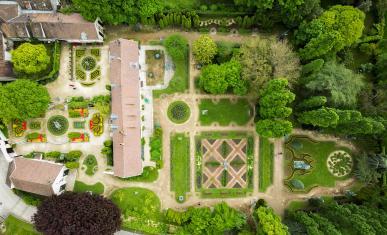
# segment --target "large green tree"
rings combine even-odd
[[[164,8],[163,1],[153,0],[139,0],[135,1],[137,2],[138,13],[141,19],[142,18],[152,17],[158,13],[162,12],[162,11]]]
[[[217,46],[213,39],[209,36],[205,35],[201,35],[198,39],[194,41],[192,47],[192,51],[196,61],[201,64],[210,64],[217,53]]]
[[[268,82],[265,88],[262,90],[260,99],[259,100],[259,112],[261,120],[256,123],[256,132],[264,137],[273,137],[277,138],[291,133],[292,129],[292,123],[286,119],[291,115],[292,111],[291,107],[287,107],[288,104],[294,101],[295,97],[293,93],[288,90],[288,82],[286,79],[278,78],[279,79],[274,79]]]
[[[310,111],[302,112],[298,119],[298,121],[301,123],[315,126],[320,127],[326,127],[324,128],[331,127],[335,127],[339,121],[339,117],[336,112],[332,109],[323,107],[319,109]]]
[[[35,82],[28,80],[20,79],[0,87],[0,118],[6,123],[14,119],[18,119],[25,120],[31,118],[35,118],[40,116],[45,113],[48,107],[50,101],[50,97],[48,91],[44,86],[40,85]]]
[[[137,9],[135,5],[137,1],[133,0],[101,0],[97,1],[91,0],[72,0],[73,4],[80,13],[84,18],[90,21],[94,21],[98,17],[105,23],[115,25],[124,23],[128,24],[132,24],[136,23],[137,19],[136,15],[137,13]]]
[[[257,226],[257,234],[270,234],[283,235],[287,235],[289,234],[287,226],[282,223],[280,217],[274,213],[274,212],[271,208],[263,206],[260,206],[259,208],[254,211],[254,216],[258,223]]]
[[[199,83],[202,88],[206,91],[213,94],[221,94],[225,93],[229,90],[232,90],[234,94],[241,95],[246,94],[247,90],[247,83],[241,79],[241,65],[238,60],[233,59],[228,62],[224,63],[220,65],[214,64],[206,66],[202,69],[202,72],[199,78]]]
[[[15,49],[16,50],[11,51],[13,68],[16,74],[27,75],[25,76],[39,74],[47,69],[50,63],[50,57],[47,53],[47,49],[43,44],[39,44],[35,45],[30,43],[24,43]]]
[[[300,50],[301,59],[308,60],[330,54],[334,54],[347,46],[351,46],[357,40],[361,37],[364,26],[365,15],[362,11],[351,6],[346,6],[336,5],[327,10],[319,17],[308,23],[302,23],[296,35],[297,40],[300,45],[305,47]]]
[[[295,84],[300,75],[300,68],[299,59],[296,53],[292,51],[291,46],[285,41],[279,41],[273,38],[266,39],[260,38],[255,38],[257,39],[247,41],[241,46],[238,58],[242,66],[242,77],[249,85],[252,93],[258,94],[258,91],[263,87],[265,83],[274,78],[279,77],[283,77],[287,79],[291,85]]]
[[[328,103],[335,107],[352,107],[356,106],[357,102],[357,98],[359,93],[364,86],[364,83],[361,75],[355,73],[351,70],[348,69],[343,65],[332,62],[326,62],[319,72],[314,73],[307,78],[306,87],[310,90],[316,93],[328,96]]]

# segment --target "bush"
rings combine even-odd
[[[80,164],[78,163],[80,162],[69,162],[65,163],[65,166],[69,169],[78,169]]]
[[[76,118],[81,117],[81,116],[80,112],[72,110],[73,109],[69,109],[69,117],[72,118]]]
[[[107,140],[104,142],[104,146],[101,151],[101,152],[107,159],[107,165],[112,166],[113,166],[113,144],[112,140]]]
[[[82,155],[82,151],[76,150],[72,150],[74,151],[71,151],[67,154],[65,158],[67,162],[68,161],[69,162],[74,161],[78,161],[79,159]]]
[[[41,73],[45,71],[48,67],[50,63],[50,56],[48,55],[46,47],[42,44],[33,45],[33,44],[27,42],[22,44],[17,48],[15,50],[11,51],[13,68],[15,72],[21,74],[22,76],[27,75],[36,75]]]
[[[45,158],[53,159],[58,160],[62,160],[64,159],[60,159],[61,153],[62,152],[56,151],[51,151],[53,152],[48,152],[45,154]]]
[[[297,189],[301,190],[305,188],[304,183],[301,181],[297,179],[294,179],[290,180],[291,185],[296,189]]]
[[[29,124],[29,128],[33,130],[37,130],[41,128],[41,123],[39,122],[32,122]]]
[[[27,140],[33,140],[39,138],[40,134],[36,132],[32,132],[34,133],[30,133],[26,136]]]
[[[166,48],[167,52],[172,58],[173,61],[179,60],[183,60],[186,58],[188,51],[188,41],[183,37],[180,35],[176,34],[170,36],[165,39],[164,43],[163,43]]]
[[[163,165],[162,154],[162,130],[160,127],[156,127],[158,128],[155,128],[154,134],[150,139],[150,148],[151,160],[155,162],[156,162],[156,167],[159,169],[161,169]]]
[[[13,189],[13,192],[23,200],[27,205],[36,206],[40,205],[40,204],[42,201],[43,197],[38,195],[27,192],[22,191],[17,189]]]
[[[188,105],[185,102],[181,101],[176,101],[169,105],[168,110],[168,116],[171,121],[178,124],[183,123],[189,119],[190,115],[190,109]]]
[[[79,132],[72,132],[68,133],[68,138],[73,139],[80,138],[81,137],[81,133]]]
[[[86,74],[83,70],[79,69],[76,69],[76,79],[79,80],[83,81],[86,80]]]

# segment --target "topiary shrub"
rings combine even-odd
[[[168,110],[168,116],[171,121],[175,123],[180,124],[185,122],[189,119],[190,115],[190,109],[188,105],[185,102],[181,101],[176,101],[169,105]]]
[[[50,133],[57,136],[62,135],[68,130],[68,128],[69,124],[67,119],[64,116],[60,115],[56,115],[51,117],[50,117],[47,122],[47,127]]]
[[[79,162],[68,162],[64,164],[66,165],[65,166],[69,169],[75,169],[79,168],[79,164],[80,166]]]
[[[84,58],[83,58],[81,62],[82,67],[85,71],[89,71],[93,70],[96,66],[96,62],[95,58],[91,57],[92,56],[88,56]]]
[[[290,179],[290,183],[295,189],[302,190],[305,188],[304,183],[300,180],[296,179],[292,179],[291,181]]]

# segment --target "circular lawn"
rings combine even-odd
[[[188,105],[185,102],[181,101],[176,101],[172,103],[171,103],[168,108],[168,118],[173,122],[177,124],[181,124],[185,122],[189,119],[190,115],[190,109]]]
[[[50,133],[57,136],[65,134],[67,132],[69,125],[68,121],[64,116],[60,115],[54,115],[56,116],[52,116],[48,119],[47,126],[47,127]]]

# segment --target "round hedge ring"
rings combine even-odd
[[[67,132],[69,125],[68,121],[64,116],[60,115],[56,115],[49,118],[47,123],[47,127],[50,133],[54,135],[59,136],[64,134]]]
[[[353,166],[353,162],[352,158],[347,152],[340,150],[338,151],[332,152],[329,156],[327,160],[327,166],[330,173],[336,177],[343,177],[347,175],[351,172]]]
[[[188,105],[185,102],[181,101],[176,101],[172,103],[171,103],[168,108],[168,118],[173,122],[177,124],[181,124],[185,122],[189,119],[190,115],[190,109]]]
[[[87,71],[89,71],[93,70],[96,66],[96,61],[93,57],[89,56],[87,56],[83,58],[81,64],[83,69]]]

